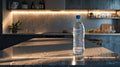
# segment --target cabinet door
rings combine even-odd
[[[66,0],[66,9],[109,9],[109,4],[110,6],[109,0],[103,0],[105,1],[99,0]]]
[[[120,0],[66,0],[66,9],[109,9],[107,10],[112,9],[119,9],[120,5]]]
[[[104,1],[100,0],[91,0],[90,3],[90,8],[88,9],[102,9],[107,10],[105,9],[110,10],[120,10],[120,0],[102,0]]]
[[[115,0],[109,0],[109,9],[114,9],[115,7]]]
[[[90,0],[90,8],[88,9],[109,9],[109,4],[110,6],[109,0],[103,0],[105,1],[99,0]]]
[[[97,4],[99,3],[96,3],[96,0],[91,0],[90,3],[89,9],[97,9]]]
[[[110,2],[113,0],[106,0],[102,1],[100,0],[101,2],[102,3],[98,5],[101,6],[100,9],[110,9]]]
[[[115,1],[114,6],[114,8],[112,9],[119,10],[120,10],[120,0],[113,0]]]
[[[109,9],[116,10],[120,10],[120,0],[109,0],[109,5],[110,3],[109,8]]]
[[[48,10],[64,10],[65,8],[65,0],[45,0],[45,8]]]
[[[66,9],[89,9],[89,1],[91,0],[66,0]]]

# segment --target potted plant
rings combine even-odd
[[[10,25],[9,28],[12,32],[13,33],[17,33],[18,30],[20,30],[21,21],[20,23],[19,19],[16,23],[12,23],[11,27]]]

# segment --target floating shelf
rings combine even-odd
[[[109,18],[105,17],[107,18],[103,17],[99,18],[93,17],[87,17],[90,19],[120,19],[120,17],[107,17]]]

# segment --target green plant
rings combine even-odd
[[[89,29],[88,31],[89,33],[93,33],[95,31],[93,29]]]
[[[16,23],[11,23],[13,24],[9,26],[9,29],[12,30],[12,33],[17,33],[18,30],[20,30],[21,23],[22,22],[18,20]]]

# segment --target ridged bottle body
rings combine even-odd
[[[82,20],[81,22],[81,18],[76,18],[76,21],[73,26],[73,54],[78,55],[83,55],[85,51],[85,45],[84,41],[85,37],[84,39],[85,35],[85,30]]]

